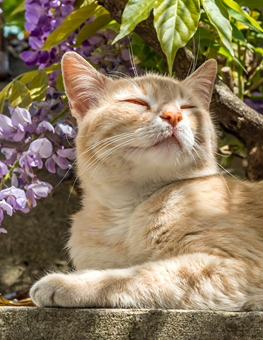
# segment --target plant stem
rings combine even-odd
[[[247,46],[245,46],[245,48],[243,60],[243,65],[246,65],[246,58]],[[250,32],[250,28],[248,28],[247,31],[246,35],[246,39],[248,42]]]
[[[243,97],[243,71],[241,67],[242,66],[238,66],[238,95],[241,101],[242,99],[242,102],[244,98]],[[238,58],[241,63],[241,52],[240,43],[238,40]]]
[[[69,110],[69,107],[67,107],[67,108],[63,110],[63,111],[50,121],[50,125],[51,123],[53,125],[59,118],[63,117],[65,113]]]
[[[257,95],[259,96],[255,95],[248,95],[247,98],[251,99],[262,100],[263,99],[263,95]]]

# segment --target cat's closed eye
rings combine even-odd
[[[148,103],[141,99],[137,98],[135,99],[127,99],[122,101],[137,105],[144,106],[148,108],[151,106]]]
[[[187,109],[192,109],[197,107],[193,105],[183,105],[179,108],[182,110]]]

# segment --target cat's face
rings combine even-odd
[[[106,178],[113,177],[139,183],[150,180],[173,180],[192,177],[194,172],[198,175],[205,169],[214,166],[213,155],[216,145],[215,131],[208,111],[213,84],[216,73],[216,61],[210,60],[185,81],[180,82],[168,77],[163,77],[152,74],[135,78],[108,78],[100,74],[89,64],[75,53],[70,53],[64,55],[62,66],[65,86],[73,115],[77,118],[79,130],[77,141],[78,171],[81,178],[100,177]]]

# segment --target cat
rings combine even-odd
[[[77,271],[67,274],[53,273],[44,277],[34,284],[30,292],[31,299],[39,306],[142,308],[188,309],[238,311],[263,309],[263,182],[253,183],[220,176],[215,157],[217,146],[217,135],[209,108],[214,81],[217,71],[217,62],[212,59],[207,61],[183,81],[151,73],[135,78],[114,78],[102,75],[80,56],[72,51],[63,55],[62,66],[64,83],[72,114],[78,121],[78,135],[76,139],[77,157],[77,174],[84,192],[82,209],[74,217],[67,249]]]

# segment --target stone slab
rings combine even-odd
[[[105,340],[156,340],[164,340],[168,339],[185,340],[253,340],[263,339],[263,312],[248,312],[244,313],[232,312],[194,311],[168,310],[144,310],[122,309],[102,309],[56,308],[18,307],[0,307],[0,340],[7,340]]]

